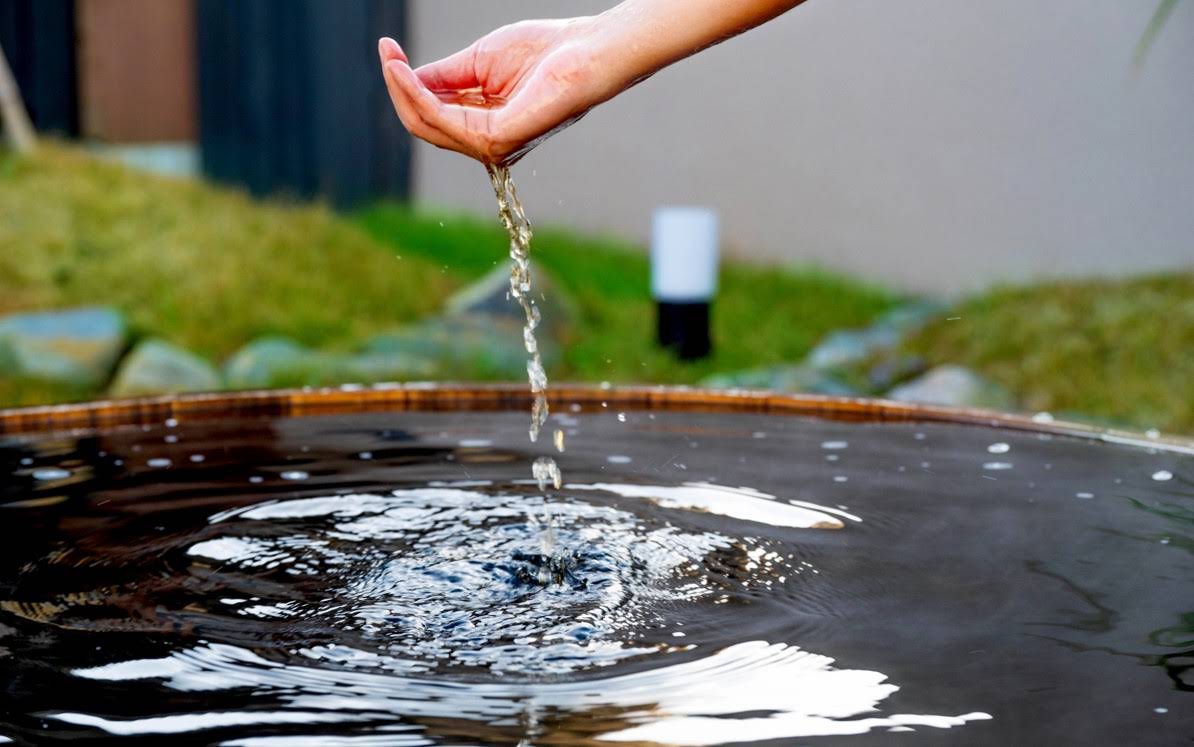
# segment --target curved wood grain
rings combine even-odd
[[[511,384],[436,384],[414,383],[185,395],[0,410],[0,435],[37,434],[159,424],[169,419],[186,422],[268,417],[291,417],[389,411],[509,411],[529,409],[531,400],[527,386]],[[554,409],[577,404],[585,412],[606,406],[624,410],[672,410],[715,413],[754,413],[809,416],[859,422],[933,422],[963,424],[1086,438],[1194,454],[1194,440],[1175,437],[1149,438],[1137,433],[1096,428],[1073,423],[1047,422],[991,411],[910,404],[880,400],[777,393],[753,390],[708,390],[683,387],[604,387],[565,384],[551,387],[548,400]]]

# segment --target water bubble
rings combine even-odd
[[[555,460],[549,457],[544,456],[536,459],[532,466],[532,473],[537,482],[540,492],[546,490],[547,485],[551,484],[555,489],[559,490],[562,486],[562,474]]]
[[[848,441],[840,440],[838,441],[825,441],[821,443],[821,448],[825,450],[843,450],[848,448],[849,444]]]
[[[617,420],[624,423],[628,420],[627,419],[626,413],[622,412],[621,412],[617,414]]]
[[[176,434],[169,434],[163,438],[165,443],[173,444],[178,442],[179,438]]]
[[[830,454],[825,457],[826,461],[835,462],[840,460],[840,455],[836,454]]]
[[[284,471],[280,475],[282,479],[290,481],[301,481],[306,480],[311,476],[307,472],[299,470]]]
[[[170,467],[172,464],[172,460],[165,458],[152,458],[147,461],[148,466],[155,469],[162,469]]]
[[[165,421],[165,426],[168,428],[174,428],[178,426],[178,420],[174,418],[170,418]]]
[[[1095,497],[1093,493],[1087,492],[1078,492],[1074,495],[1080,499],[1092,499]]]
[[[33,464],[34,460],[28,457],[20,459],[20,465],[25,466],[29,466]]]
[[[1054,423],[1054,418],[1051,413],[1042,411],[1033,415],[1031,419],[1034,423],[1043,424]]]
[[[368,461],[373,459],[373,452],[364,451],[359,453],[358,456],[359,460]]]
[[[1168,708],[1162,707],[1158,707],[1154,709],[1154,712],[1158,714],[1164,714],[1168,713]]]
[[[925,440],[926,436],[924,433],[916,433],[914,437],[916,440],[921,441]]]
[[[189,460],[193,463],[203,463],[206,458],[203,454],[194,454],[189,457]]]
[[[988,446],[987,451],[992,454],[1002,454],[1010,452],[1010,445],[1003,442],[997,442],[999,443],[994,443]]]
[[[1161,436],[1161,432],[1157,429],[1151,428],[1145,431],[1146,437],[1153,440],[1159,439]]]
[[[848,481],[848,477],[840,475],[838,476],[834,476],[833,481],[839,483],[844,483]]]
[[[553,442],[555,447],[558,452],[563,453],[565,450],[565,435],[562,429],[556,429],[553,434]]]
[[[1155,481],[1168,481],[1173,479],[1173,472],[1166,470],[1160,470],[1153,473],[1151,478]]]
[[[624,455],[611,455],[607,457],[607,462],[614,464],[628,464],[632,462],[632,458]]]
[[[987,471],[999,471],[1010,470],[1014,468],[1014,464],[1007,462],[988,462],[983,464],[983,469]]]
[[[459,446],[463,448],[487,448],[493,445],[492,441],[488,439],[464,439],[459,442]]]
[[[259,484],[264,481],[264,477],[254,475],[249,477],[249,482],[255,484]]]
[[[33,478],[39,481],[49,481],[65,479],[70,477],[72,473],[67,470],[59,468],[44,468],[33,471]]]

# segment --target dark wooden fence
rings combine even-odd
[[[382,196],[405,198],[409,193],[410,141],[392,111],[379,70],[375,42],[384,34],[403,40],[406,16],[405,0],[200,0],[197,5],[201,144],[205,172],[215,179],[247,186],[254,193],[326,198],[344,207]]]
[[[34,125],[41,131],[70,136],[77,134],[78,126],[74,0],[0,0],[0,42],[10,63]]]

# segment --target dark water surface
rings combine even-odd
[[[1194,744],[1194,457],[1170,451],[968,426],[842,423],[781,416],[606,412],[556,415],[549,426],[567,431],[567,453],[557,456],[567,484],[544,495],[525,478],[538,451],[525,445],[526,414],[396,413],[182,425],[0,443],[0,735],[21,745],[76,739],[125,744],[326,745],[1113,744]]]

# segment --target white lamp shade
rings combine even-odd
[[[661,207],[656,210],[653,217],[651,252],[652,278],[652,292],[655,300],[674,303],[709,302],[716,293],[719,256],[719,223],[717,214],[713,209],[700,207]]]

